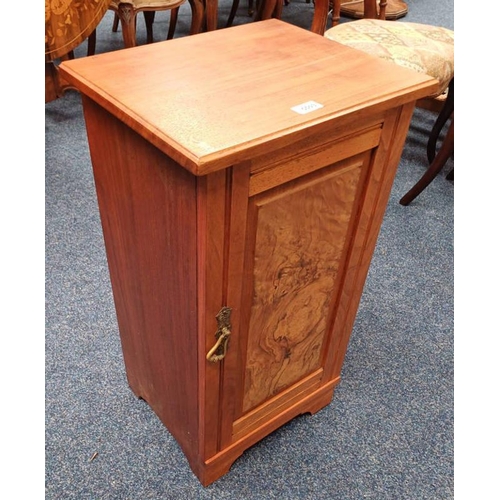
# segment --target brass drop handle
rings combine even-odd
[[[230,322],[231,308],[227,307],[223,307],[219,312],[216,317],[218,328],[215,334],[216,339],[217,339],[215,344],[209,351],[206,356],[207,360],[214,363],[222,360],[226,356],[229,340],[231,333],[231,326]]]

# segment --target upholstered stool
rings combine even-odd
[[[443,167],[453,150],[449,145],[450,137],[446,139],[448,155],[436,155],[436,145],[438,137],[447,120],[453,115],[454,105],[453,81],[454,75],[454,31],[436,26],[414,23],[369,19],[363,19],[341,24],[326,31],[324,37],[381,58],[402,66],[434,77],[440,84],[438,92],[428,98],[444,101],[444,105],[438,106],[441,110],[429,138],[427,149],[427,156],[431,164],[423,177],[411,191],[411,196],[404,196],[400,202],[405,205],[411,202],[435,177]],[[449,134],[453,135],[453,127],[449,127]]]

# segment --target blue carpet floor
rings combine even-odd
[[[226,475],[206,489],[199,484],[178,445],[145,402],[134,397],[127,384],[118,333],[79,95],[72,91],[45,106],[46,194],[46,259],[45,498],[67,500],[193,500],[198,499],[265,500],[269,499],[292,500],[451,500],[454,496],[453,400],[454,396],[454,185],[444,177],[453,165],[453,158],[430,186],[408,207],[399,206],[398,199],[416,182],[426,167],[425,143],[435,115],[419,109],[415,112],[360,305],[338,388],[332,403],[314,416],[304,415],[293,420],[245,452]],[[409,14],[403,20],[453,27],[453,1],[408,0]],[[112,15],[108,12],[98,29],[97,52],[121,48],[121,33],[111,33]],[[284,9],[283,20],[307,27],[312,17],[312,5],[295,0]],[[189,25],[189,11],[182,7],[176,36],[184,36]],[[156,17],[155,32],[160,38],[167,29],[168,14]],[[243,4],[235,23],[249,22]],[[222,4],[221,19],[226,17],[230,4]],[[77,57],[87,50],[84,45],[76,51]],[[139,41],[145,35],[139,22]]]

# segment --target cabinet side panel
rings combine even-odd
[[[194,460],[198,446],[198,404],[196,266],[196,178],[91,100],[84,98],[84,111],[108,262],[128,380],[135,394],[146,400],[179,443],[190,460]]]

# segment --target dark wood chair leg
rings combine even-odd
[[[119,24],[119,17],[117,13],[115,11],[114,18],[112,28],[112,32],[117,32]]]
[[[275,9],[273,13],[273,18],[280,19],[281,19],[282,15],[283,7],[284,3],[283,0],[278,0],[276,3]]]
[[[90,56],[95,55],[96,43],[96,30],[95,30],[89,35],[88,39],[87,44],[88,42],[87,49],[87,56]]]
[[[173,39],[174,36],[177,23],[179,10],[179,6],[175,8],[170,11],[170,15],[169,30],[167,36],[167,40]]]
[[[203,27],[208,30],[207,21],[206,11],[205,7],[204,0],[188,0],[191,8],[192,16],[190,31],[190,35],[196,34],[200,33]],[[217,29],[215,27],[211,29]]]
[[[153,26],[155,15],[155,11],[143,11],[146,26],[147,40],[147,44],[153,43]]]
[[[278,0],[264,0],[259,3],[256,18],[257,21],[271,19],[277,9],[277,5]],[[279,0],[280,2],[283,0]]]
[[[434,125],[429,137],[427,145],[427,155],[429,163],[432,163],[436,154],[436,145],[441,131],[453,112],[454,108],[454,78],[450,82],[448,89],[448,94],[443,108],[439,114]]]
[[[230,12],[226,25],[226,27],[231,27],[235,17],[237,10],[239,6],[239,0],[234,0],[232,5],[231,8]]]
[[[454,118],[452,113],[449,127],[440,149],[428,168],[421,178],[400,200],[400,204],[405,206],[412,202],[430,183],[442,169],[453,152],[454,146]]]

